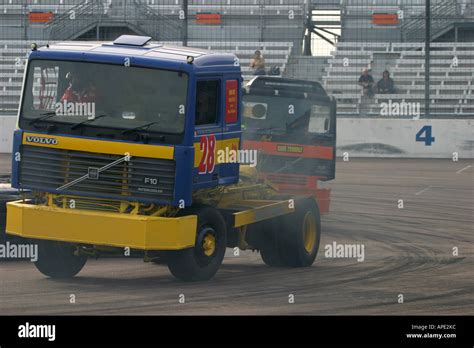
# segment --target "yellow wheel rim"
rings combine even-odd
[[[211,234],[206,234],[206,235],[203,240],[203,246],[204,254],[207,256],[212,256],[214,253],[216,249],[216,241],[215,237]]]
[[[303,233],[304,247],[307,253],[312,253],[313,250],[316,242],[317,234],[317,230],[315,218],[313,213],[311,212],[307,212],[304,218],[303,227]]]

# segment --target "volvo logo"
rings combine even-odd
[[[100,169],[99,168],[89,167],[88,170],[88,178],[91,179],[98,180],[99,178]]]
[[[128,162],[131,160],[131,156],[127,153],[123,158],[120,158],[104,166],[99,168],[95,167],[88,167],[88,173],[72,181],[57,188],[58,191],[64,190],[76,184],[88,179],[99,180],[100,176],[100,173],[109,169],[123,162]]]
[[[51,145],[56,145],[60,142],[58,140],[54,138],[50,138],[34,136],[27,136],[26,139],[27,142],[32,143],[42,144]]]

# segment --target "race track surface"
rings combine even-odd
[[[474,165],[473,161],[462,161],[411,159],[352,159],[348,162],[338,162],[336,179],[324,186],[333,188],[331,213],[322,218],[322,238],[318,258],[312,267],[303,269],[271,268],[263,264],[258,253],[243,252],[237,257],[232,256],[231,249],[215,279],[202,283],[184,283],[174,280],[166,267],[128,258],[90,260],[81,273],[73,280],[55,280],[44,278],[29,261],[9,261],[0,263],[0,314],[174,314],[320,314],[325,315],[362,314],[474,314],[474,255],[473,251]],[[364,260],[325,257],[325,245],[340,244],[362,244],[365,249]],[[180,293],[185,295],[185,303],[178,303]],[[398,199],[403,199],[403,209],[398,208]],[[294,295],[294,303],[289,303],[289,295]],[[75,296],[75,303],[70,303],[71,294]],[[399,303],[399,295],[403,295],[403,303]],[[459,255],[452,255],[456,247]]]

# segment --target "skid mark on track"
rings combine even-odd
[[[289,268],[271,268],[264,265],[258,253],[240,252],[240,256],[227,258],[214,280],[201,283],[184,283],[174,280],[166,267],[143,263],[138,259],[109,259],[91,260],[76,279],[59,281],[47,279],[40,275],[30,263],[12,262],[0,264],[0,313],[5,314],[183,314],[375,314],[474,314],[471,289],[474,270],[472,179],[468,161],[462,164],[446,160],[355,160],[351,161],[338,166],[336,180],[327,184],[333,188],[330,214],[322,217],[322,238],[317,260],[312,267],[299,269]],[[325,258],[324,246],[333,242],[365,245],[365,260]],[[428,194],[413,194],[426,186],[431,186]],[[72,305],[68,302],[70,293],[76,294],[77,303]],[[397,209],[398,198],[405,199],[405,209]],[[186,295],[186,304],[177,303],[180,292]],[[398,305],[396,295],[404,293],[405,303]],[[289,293],[295,294],[295,304],[288,304]],[[454,246],[459,248],[459,257],[451,255]]]
[[[469,165],[457,171],[456,174],[459,174],[468,169],[472,167],[472,165]]]
[[[415,193],[415,195],[418,195],[416,196],[420,195],[429,190],[433,187],[431,186],[429,186],[424,189],[420,191]]]

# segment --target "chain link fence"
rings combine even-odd
[[[26,58],[32,41],[40,45],[65,40],[112,40],[123,34],[147,35],[160,42],[235,53],[240,59],[244,79],[249,79],[257,73],[318,81],[338,100],[338,116],[342,117],[463,118],[474,116],[474,0],[431,0],[429,4],[430,44],[426,46],[427,22],[427,0],[186,0],[1,0],[0,5],[0,115],[16,115],[19,101]],[[255,65],[255,51],[260,51],[264,60]]]

